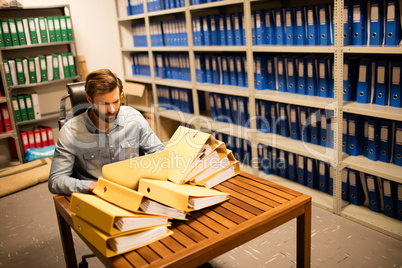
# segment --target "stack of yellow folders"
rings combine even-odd
[[[169,153],[169,161],[168,180],[178,184],[193,184],[210,188],[238,174],[240,170],[239,162],[234,157],[231,151],[227,149],[225,143],[217,140],[210,134],[196,130],[180,126],[175,132],[164,149]]]
[[[102,199],[95,195],[78,193],[73,193],[71,198],[70,209],[73,213],[72,217],[74,229],[83,236],[106,257],[111,257],[134,249],[140,247],[167,236],[173,233],[168,229],[169,223],[168,218],[159,216],[154,216],[141,213],[134,213],[121,208],[110,203]]]
[[[218,141],[210,134],[180,126],[176,131],[163,151],[103,166],[102,171],[103,177],[99,178],[93,195],[73,193],[70,210],[74,213],[73,218],[74,228],[97,248],[103,254],[108,257],[128,251],[147,244],[170,234],[168,218],[185,220],[188,213],[223,202],[228,199],[230,195],[210,188],[234,176],[239,173],[239,164],[231,152],[222,141]]]

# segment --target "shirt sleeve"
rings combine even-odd
[[[55,153],[53,158],[49,177],[48,184],[49,191],[53,194],[59,194],[70,195],[74,192],[89,193],[88,187],[94,180],[81,180],[77,178],[73,177],[73,173],[75,161],[75,151],[72,143],[68,141],[67,135],[72,134],[64,127],[60,132],[58,142],[57,140],[56,146]]]

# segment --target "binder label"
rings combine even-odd
[[[400,67],[393,67],[392,81],[392,85],[393,84],[399,85],[400,83]]]
[[[367,186],[369,191],[375,191],[375,187],[374,180],[372,177],[368,177],[367,180]]]
[[[281,13],[280,12],[276,12],[276,27],[281,27],[282,26],[281,23]]]
[[[378,5],[373,5],[371,8],[371,22],[378,22],[378,19],[379,15],[378,17],[379,10]]]
[[[320,12],[320,25],[325,25],[326,23],[326,19],[325,8],[321,8],[319,12]]]
[[[291,13],[292,12],[288,11],[286,13],[286,25],[287,27],[291,27],[292,25]]]
[[[265,21],[266,27],[271,27],[270,22],[271,22],[270,19],[270,13],[267,12],[265,15]]]
[[[391,185],[389,181],[384,181],[383,186],[384,195],[390,197],[391,195]]]
[[[366,82],[366,78],[367,66],[365,65],[360,65],[359,68],[359,82],[363,82],[364,83]]]
[[[293,75],[294,77],[294,73],[293,66],[292,62],[288,62],[288,76],[292,77]]]
[[[377,83],[379,83],[383,84],[385,80],[385,66],[378,66],[377,71]]]
[[[308,25],[314,25],[314,23],[313,10],[311,9],[310,8],[307,12],[307,21]]]
[[[297,10],[296,15],[296,25],[298,26],[302,26],[302,15],[301,10]]]
[[[360,6],[354,6],[353,9],[353,22],[360,22]]]
[[[387,9],[387,21],[394,21],[395,19],[395,3],[389,3]]]

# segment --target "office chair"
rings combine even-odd
[[[58,123],[60,130],[67,121],[73,117],[82,113],[90,106],[90,103],[87,101],[85,89],[85,81],[81,82],[70,83],[66,85],[67,89],[67,94],[62,97],[60,104],[60,113]],[[66,114],[66,100],[70,97],[71,106],[71,110]]]

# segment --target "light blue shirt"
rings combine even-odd
[[[102,176],[102,167],[103,165],[128,159],[138,157],[140,152],[149,154],[164,150],[164,146],[152,130],[144,117],[138,111],[131,107],[125,106],[121,106],[117,117],[108,132],[103,132],[97,129],[89,117],[89,109],[85,112],[67,121],[60,131],[52,163],[48,182],[48,186],[51,193],[70,195],[74,192],[89,193],[88,186]]]

